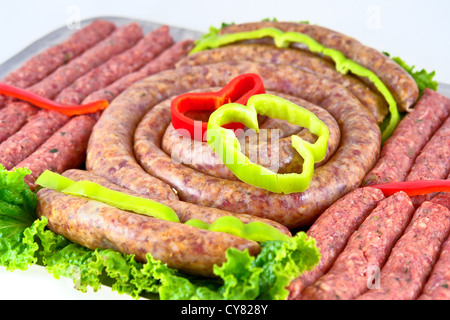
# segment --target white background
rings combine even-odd
[[[220,26],[222,22],[235,23],[257,21],[267,18],[275,18],[279,20],[298,21],[305,20],[334,29],[354,37],[365,44],[401,57],[407,62],[428,70],[436,70],[436,80],[445,83],[450,83],[449,53],[450,49],[450,1],[446,0],[339,0],[289,0],[223,0],[219,1],[183,0],[48,0],[3,0],[0,12],[0,64],[11,57],[34,41],[67,24],[74,13],[73,6],[79,11],[81,20],[99,16],[120,16],[147,20],[200,31],[207,32],[210,26]],[[36,266],[25,272],[20,271],[8,272],[0,267],[0,299],[130,299],[119,295],[106,288],[97,293],[90,292],[86,294],[75,291],[69,280],[56,280],[43,269]]]

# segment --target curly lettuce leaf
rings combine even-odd
[[[320,255],[313,238],[308,238],[305,232],[299,232],[288,241],[268,241],[262,244],[262,252],[255,258],[245,257],[244,253],[231,248],[227,253],[228,260],[223,266],[215,268],[215,273],[226,281],[222,290],[226,299],[251,299],[274,300],[284,300],[288,295],[288,291],[286,288],[292,280],[300,275],[304,272],[313,268],[320,261]]]
[[[38,248],[37,244],[28,240],[32,237],[32,233],[37,231],[33,229],[25,230],[31,226],[36,218],[35,211],[37,200],[35,195],[24,181],[24,177],[32,172],[28,171],[30,170],[19,168],[9,171],[0,164],[0,265],[4,267],[8,270],[20,269],[25,270],[32,264],[37,262],[34,254]]]

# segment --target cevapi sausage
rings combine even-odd
[[[129,49],[111,58],[107,61],[76,80],[75,82],[60,92],[57,99],[60,103],[71,105],[78,105],[90,94],[137,70],[153,59],[174,42],[169,32],[169,26],[162,26],[150,32]]]
[[[31,154],[60,128],[62,123],[66,123],[70,118],[64,114],[54,111],[47,111],[42,110],[30,118],[29,122],[25,125],[16,133],[5,141],[0,146],[0,161],[7,170],[11,170],[16,165],[25,159]]]
[[[0,144],[7,139],[12,135],[20,130],[30,119],[34,115],[40,110],[28,103],[8,103],[0,112]]]
[[[406,178],[407,181],[420,180],[428,180],[445,179],[450,172],[450,116],[435,133],[427,144],[423,148],[418,156],[415,160],[415,162]]]
[[[423,95],[419,100],[411,113],[407,114],[399,124],[390,138],[385,143],[382,148],[380,158],[377,162],[374,167],[364,178],[363,185],[373,185],[382,183],[404,181],[421,150],[449,115],[450,111],[450,99],[430,89],[425,89]]]
[[[381,52],[373,48],[368,47],[351,37],[330,29],[321,26],[302,23],[269,21],[246,23],[227,26],[218,33],[223,34],[241,32],[255,30],[262,28],[276,28],[286,32],[297,32],[306,34],[325,46],[331,48],[341,51],[347,57],[355,61],[365,67],[373,71],[389,89],[397,103],[401,111],[409,111],[419,96],[419,91],[416,82],[404,69],[391,59]]]
[[[428,280],[425,285],[421,294],[418,298],[418,300],[450,300],[450,270],[448,266],[450,265],[450,238],[448,238],[446,242],[442,245],[442,249],[439,258],[434,267]]]
[[[379,202],[384,199],[383,193],[378,189],[368,187],[357,189],[344,196],[327,209],[315,222],[307,231],[308,236],[315,238],[316,246],[320,249],[321,258],[318,265],[312,270],[306,272],[299,277],[293,280],[288,288],[290,292],[289,299],[299,299],[303,290],[311,285],[329,270],[338,256],[342,251],[346,245],[348,240]]]
[[[247,62],[237,63],[230,62],[198,67],[190,67],[166,71],[139,82],[113,101],[94,128],[89,144],[86,164],[88,169],[125,187],[144,194],[155,192],[154,181],[161,179],[175,188],[180,199],[189,202],[233,212],[245,213],[272,219],[290,228],[311,223],[331,204],[348,192],[358,187],[363,176],[375,162],[380,148],[380,131],[374,119],[359,101],[344,88],[337,84],[313,76],[291,67]],[[160,141],[165,129],[170,122],[170,111],[154,117],[152,106],[171,96],[195,89],[223,86],[235,76],[246,72],[260,73],[267,89],[302,97],[325,108],[340,123],[342,136],[341,145],[330,162],[317,169],[309,189],[302,193],[284,195],[271,193],[265,190],[250,186],[242,182],[225,180],[206,176],[186,167],[175,164],[158,146],[151,142],[151,137]],[[135,151],[140,163],[136,162],[132,146],[134,128],[149,109],[148,117],[154,120],[149,128],[148,119],[140,124],[135,136]],[[144,185],[135,179],[150,179],[151,175],[155,176]],[[289,83],[280,80],[290,78]],[[145,173],[141,165],[152,175]]]
[[[106,100],[110,102],[122,92],[136,82],[161,71],[175,68],[175,65],[179,60],[187,55],[194,45],[194,40],[184,40],[174,44],[154,59],[137,71],[121,78],[110,85],[89,95],[83,102],[88,103],[100,100]]]
[[[270,225],[284,233],[290,236],[291,234],[287,228],[271,220],[264,219],[243,214],[237,214],[224,211],[213,208],[204,207],[176,200],[163,200],[158,202],[172,208],[178,216],[181,222],[183,223],[191,219],[197,219],[209,224],[211,224],[219,218],[225,216],[233,216],[239,218],[243,223],[247,223],[255,221],[259,221]],[[131,195],[147,198],[146,196],[140,195],[130,190],[121,187],[89,171],[74,169],[63,172],[64,176],[75,181],[87,180],[101,185],[107,188]]]
[[[67,63],[112,33],[116,29],[115,25],[111,22],[103,20],[96,20],[72,34],[69,38],[62,43],[55,45],[32,57],[17,69],[8,74],[1,82],[21,88],[27,88],[35,84],[43,79],[59,67]],[[4,97],[0,95],[0,109],[4,104]]]
[[[88,140],[93,127],[96,121],[87,115],[73,117],[69,122],[56,132],[30,156],[16,165],[15,167],[21,167],[31,169],[31,174],[23,178],[30,188],[34,191],[36,187],[35,180],[47,169],[57,173],[61,173],[71,168],[78,168],[84,163]]]
[[[420,300],[450,300],[450,270],[448,267],[450,264],[450,238],[449,236],[445,243],[444,242],[438,260],[434,266],[430,276],[427,281],[420,296],[417,298]],[[450,192],[443,192],[434,197],[431,201],[434,204],[440,205],[450,210]],[[450,179],[450,176],[446,179]]]
[[[431,202],[442,205],[450,210],[450,192],[441,192],[431,199]],[[450,177],[446,179],[449,180],[450,178]]]
[[[84,198],[68,195],[44,188],[37,192],[38,201],[37,212],[39,217],[47,217],[49,229],[72,241],[90,249],[113,249],[122,253],[135,255],[136,260],[145,262],[147,253],[171,267],[187,273],[192,273],[207,276],[213,276],[213,265],[221,265],[226,259],[225,253],[228,248],[233,247],[242,251],[247,249],[252,256],[260,253],[260,247],[258,243],[228,234],[203,230],[179,223],[161,220],[117,209],[102,203]]]
[[[351,236],[345,248],[335,261],[330,270],[312,285],[306,288],[301,296],[301,300],[346,300],[353,299],[367,291],[370,280],[371,272],[379,270],[387,259],[392,248],[407,226],[414,212],[414,208],[410,199],[404,192],[399,192],[379,202],[377,206]]]
[[[85,52],[81,55],[64,66],[58,69],[39,83],[29,88],[30,91],[34,93],[49,99],[53,99],[60,91],[69,85],[79,77],[101,64],[113,56],[128,49],[136,43],[142,36],[142,29],[135,23],[131,23],[116,30],[107,38]],[[26,125],[21,128],[18,132],[11,136],[0,145],[0,161],[5,167],[10,169],[23,160],[33,152],[41,145],[55,132],[70,120],[70,117],[56,111],[44,110],[40,110],[34,115]],[[12,104],[21,103],[25,102],[13,102]]]
[[[439,255],[440,249],[442,244],[448,236],[450,229],[450,211],[442,206],[427,201],[422,204],[414,215],[410,224],[402,236],[394,246],[388,260],[381,270],[379,279],[380,287],[369,290],[358,298],[360,300],[415,300],[419,295]]]
[[[416,159],[415,162],[406,178],[406,181],[420,180],[434,180],[445,179],[450,172],[450,118],[449,116],[440,128],[439,128],[428,143],[424,147]],[[420,195],[411,197],[412,200],[415,207],[419,207],[424,201],[429,200],[437,194],[429,194],[427,195]]]
[[[305,51],[289,48],[277,48],[267,45],[243,44],[241,45],[232,45],[210,50],[197,52],[189,56],[178,63],[176,67],[191,65],[202,65],[230,61],[249,61],[289,65],[325,78],[338,83],[344,86],[358,98],[368,109],[377,121],[381,123],[388,112],[386,103],[384,99],[376,93],[372,91],[363,83],[359,80],[351,76],[342,74],[337,71],[332,63],[326,60]]]
[[[292,172],[301,173],[302,169],[303,160],[299,154],[293,149],[290,136],[276,140],[271,137],[279,133],[273,131],[276,125],[280,126],[280,131],[289,131],[290,128],[297,127],[299,132],[296,135],[309,142],[314,143],[317,137],[309,132],[309,130],[300,130],[301,127],[294,126],[284,121],[270,121],[272,126],[270,130],[264,131],[262,129],[258,135],[253,135],[250,130],[239,136],[242,151],[252,161],[279,173],[283,173]],[[174,129],[172,125],[169,125],[163,137],[161,144],[161,148],[176,161],[203,173],[220,178],[231,180],[237,180],[237,177],[224,165],[222,160],[214,153],[206,142],[201,142],[187,138]],[[326,162],[334,154],[340,142],[340,132],[339,127],[335,119],[325,110],[307,101],[291,96],[278,93],[268,92],[282,97],[312,112],[327,125],[330,133],[328,143],[326,156],[323,160],[316,164],[316,168]],[[267,117],[259,129],[265,128],[264,123],[268,120],[274,120]],[[170,98],[163,103],[169,108]],[[246,133],[250,131],[250,135]],[[287,130],[283,127],[288,127]]]

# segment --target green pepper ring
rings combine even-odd
[[[251,97],[248,101],[246,106],[232,103],[224,105],[211,114],[208,124],[207,137],[208,145],[219,155],[226,166],[241,180],[251,185],[265,189],[275,193],[291,193],[304,191],[309,187],[314,171],[314,163],[319,162],[325,157],[329,135],[328,127],[313,113],[283,98],[268,94],[259,94]],[[292,147],[304,158],[302,174],[294,173],[279,174],[252,162],[241,152],[239,141],[231,130],[226,129],[221,126],[231,121],[244,123],[250,129],[259,130],[257,119],[258,114],[280,119],[307,128],[319,138],[313,145],[297,136],[292,136]]]

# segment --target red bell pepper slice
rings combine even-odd
[[[450,192],[450,180],[414,180],[416,181],[395,182],[375,185],[367,186],[370,187],[377,188],[381,190],[385,196],[389,196],[395,194],[396,192],[403,191],[409,196],[422,195],[437,192]]]
[[[103,110],[107,108],[109,104],[109,102],[105,100],[101,100],[93,102],[88,104],[82,105],[68,105],[60,104],[46,98],[42,97],[24,89],[23,89],[3,83],[0,83],[0,94],[12,97],[28,102],[37,107],[49,110],[57,111],[69,116],[80,115],[84,114],[93,113]]]
[[[171,103],[171,107],[172,123],[173,127],[186,137],[200,141],[206,141],[207,122],[197,121],[185,115],[189,111],[214,111],[223,105],[231,102],[245,105],[250,97],[257,94],[265,93],[263,82],[259,75],[251,73],[247,73],[238,76],[233,79],[224,87],[220,90],[216,92],[189,93],[183,94],[173,99]],[[231,123],[224,125],[224,128],[231,129],[235,131],[239,129],[243,129],[244,125],[240,123]]]

